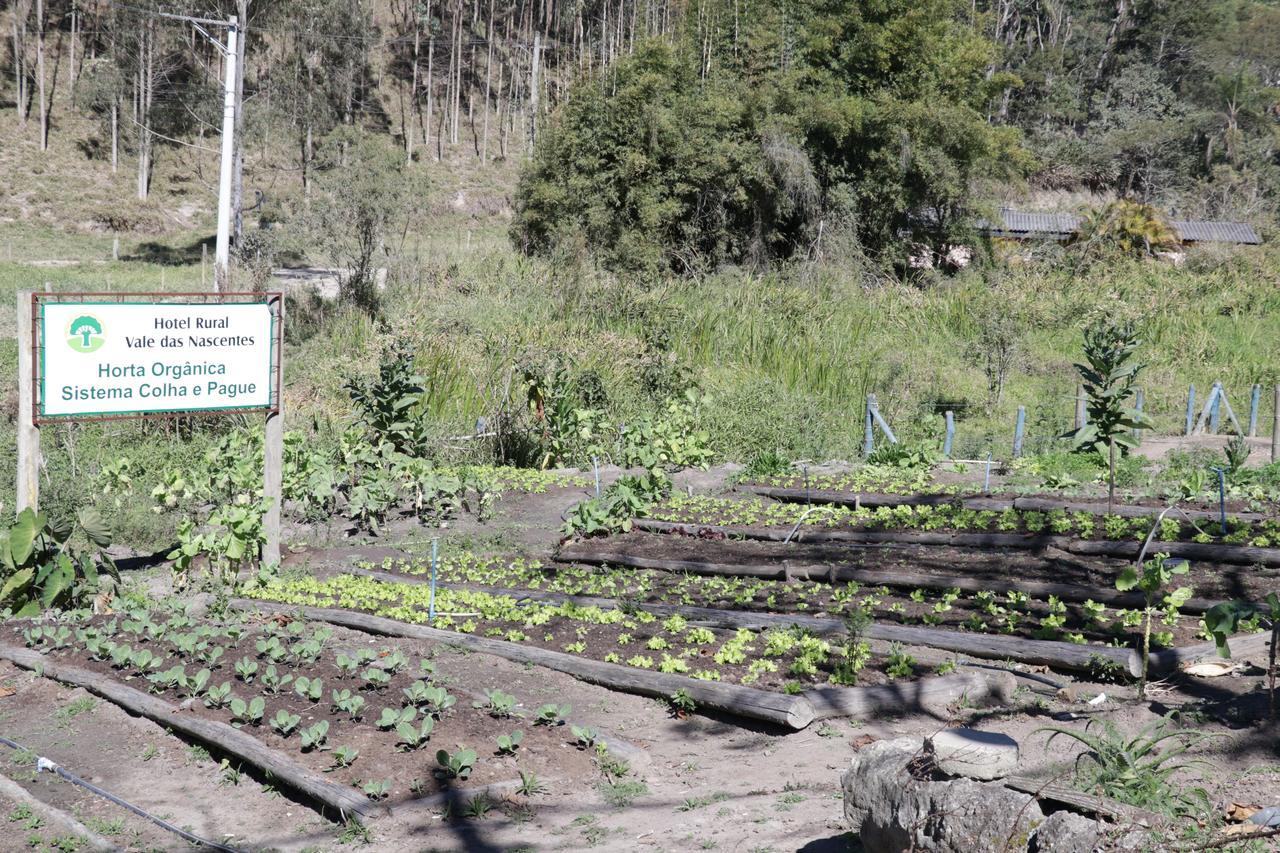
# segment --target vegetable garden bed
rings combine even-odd
[[[549,706],[531,713],[521,712],[518,698],[496,688],[480,692],[440,672],[432,654],[415,655],[404,642],[374,642],[364,635],[335,635],[335,629],[282,615],[265,621],[233,616],[221,624],[198,624],[180,613],[162,621],[148,613],[137,613],[37,625],[11,624],[4,635],[57,663],[89,671],[110,683],[139,689],[183,708],[182,718],[230,725],[337,786],[345,786],[358,801],[391,799],[404,805],[442,792],[508,782],[525,772],[544,778],[581,778],[591,773],[595,734],[561,724],[568,709]]]
[[[881,684],[924,674],[909,655],[874,656],[869,649],[848,650],[803,630],[781,627],[759,633],[750,629],[730,630],[693,626],[678,613],[663,619],[640,608],[582,606],[572,602],[518,602],[513,597],[463,589],[441,589],[435,598],[436,614],[430,625],[440,630],[491,638],[632,668],[792,694],[829,681],[845,686]],[[301,578],[253,591],[252,598],[286,605],[353,610],[410,624],[428,624],[430,589],[420,584],[388,582],[358,575],[341,575],[327,579]]]
[[[1155,521],[1148,513],[1133,517],[1116,514],[1100,516],[1090,510],[994,508],[940,503],[884,505],[875,508],[834,505],[805,506],[794,503],[726,499],[699,495],[676,495],[649,511],[648,517],[659,521],[744,528],[744,534],[757,527],[852,532],[895,531],[1005,534],[1010,536],[1071,538],[1096,541],[1142,542],[1150,534]],[[1256,549],[1273,551],[1280,561],[1280,550],[1271,547],[1280,543],[1280,518],[1228,516],[1228,533],[1222,537],[1219,524],[1181,519],[1174,511],[1160,521],[1153,541],[1160,544],[1179,542],[1249,546]]]
[[[1073,669],[1138,671],[1141,611],[1082,602],[1069,603],[1055,597],[947,589],[894,590],[889,586],[796,579],[788,581],[753,577],[705,576],[652,569],[609,566],[587,568],[518,559],[479,558],[465,553],[443,560],[438,576],[446,583],[500,585],[507,588],[513,601],[523,588],[541,596],[545,593],[607,596],[628,606],[649,606],[661,614],[676,606],[691,619],[726,625],[739,624],[759,628],[795,623],[825,637],[841,633],[843,615],[857,607],[869,607],[875,622],[866,637],[941,648],[978,657],[1009,658]],[[1156,620],[1152,662],[1157,669],[1169,669],[1184,660],[1210,651],[1199,639],[1200,626],[1195,615],[1162,613]],[[709,543],[635,534],[620,538],[629,545],[646,543],[649,551],[669,558],[676,543],[699,549]],[[382,569],[420,577],[429,567],[417,563],[386,560]],[[716,542],[716,548],[754,543]]]
[[[966,493],[957,489],[919,493],[895,493],[852,491],[807,486],[793,480],[788,486],[742,483],[735,487],[738,491],[784,502],[878,508],[882,507],[955,505],[965,509],[1001,511],[1011,510],[1047,512],[1057,510],[1134,518],[1153,518],[1169,506],[1170,501],[1160,501],[1153,498],[1127,498],[1128,503],[1118,503],[1108,507],[1105,500],[1072,499],[1052,492],[1033,494]],[[1228,514],[1241,520],[1257,521],[1273,518],[1276,514],[1257,511],[1260,502],[1231,499],[1225,503]],[[1184,517],[1213,522],[1220,517],[1220,507],[1208,501],[1180,501],[1178,505]]]

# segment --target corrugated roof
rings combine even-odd
[[[1192,220],[1188,221],[1170,221],[1170,224],[1184,242],[1223,242],[1247,244],[1260,244],[1261,240],[1253,227],[1246,223],[1237,222]]]
[[[1068,239],[1077,231],[1084,218],[1078,214],[1026,212],[1003,208],[999,212],[1000,219],[997,223],[979,219],[977,226],[980,231],[991,236],[1013,238]],[[1239,222],[1187,220],[1169,222],[1171,226],[1183,242],[1222,242],[1242,244],[1261,244],[1261,239],[1251,225]]]

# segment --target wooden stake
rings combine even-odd
[[[1276,462],[1280,456],[1280,382],[1275,386],[1274,397],[1275,405],[1273,415],[1273,425],[1270,458],[1270,462]]]
[[[33,295],[32,291],[18,291],[16,300],[19,402],[17,425],[17,454],[18,458],[16,492],[16,513],[28,507],[38,512],[39,486],[39,470],[41,461],[39,428],[34,424],[34,380],[33,319],[32,315]]]

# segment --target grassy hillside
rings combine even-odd
[[[685,279],[628,277],[602,272],[584,256],[521,257],[508,244],[506,198],[514,183],[515,164],[430,163],[431,214],[414,223],[377,320],[341,306],[292,302],[285,389],[290,426],[331,435],[354,416],[343,383],[353,375],[374,375],[380,357],[398,345],[411,344],[431,388],[429,416],[441,437],[471,430],[477,417],[524,408],[523,374],[557,377],[578,405],[599,409],[610,423],[632,423],[692,386],[709,395],[698,416],[718,458],[745,461],[768,451],[792,458],[853,458],[860,452],[864,395],[875,392],[887,417],[902,437],[940,439],[945,408],[958,415],[957,455],[1007,454],[1016,406],[1027,406],[1029,449],[1048,447],[1070,422],[1081,327],[1091,314],[1124,312],[1141,320],[1146,336],[1143,388],[1162,432],[1180,429],[1188,382],[1203,390],[1220,378],[1243,414],[1250,384],[1280,381],[1273,344],[1280,336],[1280,261],[1273,247],[1193,250],[1184,264],[1116,259],[1080,267],[1061,255],[906,283],[882,277],[856,259],[760,273],[738,269]],[[134,230],[120,232],[120,261],[111,261],[112,237],[98,213],[129,190],[102,160],[85,159],[72,133],[56,134],[50,154],[41,155],[4,112],[0,131],[22,141],[4,148],[4,214],[0,224],[0,296],[11,303],[17,289],[98,290],[201,289],[198,246],[213,237],[207,226],[212,194],[180,178],[192,164],[173,151],[160,156],[162,176]],[[55,510],[104,499],[98,474],[105,463],[128,455],[135,463],[138,492],[145,493],[171,468],[241,422],[203,420],[180,424],[68,425],[45,430],[48,505]],[[134,541],[161,543],[167,534],[166,522],[128,504],[112,510]],[[11,376],[17,365],[12,316],[0,315],[0,356]],[[15,398],[10,390],[0,452],[12,471]],[[986,367],[1003,352],[1008,375],[998,401],[990,388]],[[323,241],[308,247],[302,260],[326,263]],[[0,500],[12,507],[12,482],[4,480]],[[441,459],[467,454],[441,442]],[[1270,394],[1264,396],[1264,425],[1270,421]]]

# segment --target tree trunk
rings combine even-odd
[[[111,104],[111,116],[110,120],[111,128],[111,166],[113,175],[118,172],[119,132],[119,97],[115,96]]]
[[[482,165],[487,163],[489,136],[489,118],[491,95],[491,74],[493,58],[493,32],[494,0],[490,0],[489,8],[488,23],[486,31],[487,51],[484,100],[483,135],[483,141],[481,155]]]
[[[414,123],[418,115],[418,102],[417,95],[419,72],[420,38],[421,34],[420,22],[415,9],[414,14],[414,39],[412,56],[411,79],[409,94],[409,113],[408,120],[403,125],[405,141],[406,162],[412,162],[414,144],[413,133]]]
[[[48,110],[45,81],[44,53],[44,29],[45,25],[43,0],[36,0],[35,4],[36,16],[36,54],[40,147],[42,151],[46,151],[48,147]]]
[[[76,51],[76,44],[78,33],[78,14],[73,1],[70,16],[70,22],[71,32],[69,46],[69,79],[72,108],[76,103],[75,93],[77,78]]]
[[[21,123],[25,125],[29,116],[29,94],[25,54],[26,44],[26,22],[30,8],[28,0],[19,0],[15,5],[12,26],[13,62],[16,91],[15,99],[17,112]]]
[[[426,127],[422,128],[422,144],[431,146],[431,118],[435,117],[433,112],[435,99],[433,90],[435,81],[435,41],[428,32],[428,40],[426,40],[426,113],[423,117],[426,123]],[[435,128],[436,133],[440,133],[440,128]],[[436,160],[441,159],[437,155]]]

